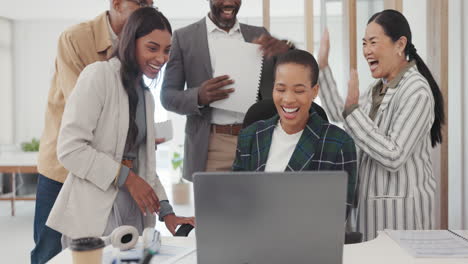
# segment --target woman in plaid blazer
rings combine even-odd
[[[418,54],[412,42],[411,30],[407,21],[402,14],[394,10],[385,10],[372,16],[369,20],[363,40],[363,53],[369,65],[373,77],[378,79],[363,96],[359,96],[358,78],[355,70],[351,75],[348,87],[348,95],[344,103],[340,96],[328,64],[329,39],[326,31],[324,35],[319,53],[321,98],[331,120],[343,122],[346,130],[354,140],[358,148],[359,174],[360,184],[359,188],[358,225],[359,231],[363,233],[365,240],[373,239],[380,230],[389,229],[410,230],[435,228],[435,200],[436,181],[432,171],[431,148],[442,141],[441,126],[444,122],[443,99],[439,89],[430,72]]]
[[[317,63],[312,55],[306,51],[292,50],[279,57],[276,66],[273,99],[278,114],[267,120],[259,121],[242,130],[239,136],[236,157],[233,166],[233,171],[297,171],[320,170],[335,170],[346,171],[348,175],[347,212],[354,205],[357,185],[356,164],[356,152],[353,140],[345,131],[323,120],[310,106],[317,95],[319,88],[317,83],[319,70]]]

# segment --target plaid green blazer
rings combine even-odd
[[[349,211],[351,204],[355,208],[357,201],[356,196],[358,183],[357,178],[357,164],[355,144],[352,138],[343,130],[321,119],[316,112],[312,110],[307,124],[286,167],[286,171],[294,171],[339,170],[348,172],[347,205]],[[267,120],[262,120],[257,122],[242,130],[238,138],[238,143],[235,160],[233,164],[233,171],[264,171],[268,157],[273,133],[275,128],[278,123],[279,116],[277,115]]]

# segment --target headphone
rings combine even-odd
[[[114,247],[119,249],[123,251],[131,249],[135,247],[138,241],[139,236],[138,231],[135,227],[126,225],[128,226],[121,226],[113,230],[113,231],[109,236],[104,238],[104,241],[106,246],[110,244]],[[143,241],[143,248],[148,249],[154,252],[158,252],[161,246],[161,237],[159,231],[155,230],[156,229],[150,227],[144,229],[142,237]]]
[[[138,240],[139,235],[137,230],[135,227],[131,226],[121,226],[117,228],[113,230],[113,231],[109,236],[104,239],[105,243],[106,246],[110,244],[114,247],[124,251],[133,248],[136,244]]]

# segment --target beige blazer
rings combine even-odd
[[[104,12],[100,15],[92,20],[75,25],[63,32],[59,39],[57,47],[57,56],[55,62],[55,70],[48,96],[45,117],[45,121],[43,133],[40,142],[40,146],[38,160],[38,169],[41,174],[53,180],[64,183],[68,171],[59,163],[56,152],[58,135],[65,104],[71,92],[75,86],[77,79],[81,71],[88,65],[97,61],[103,61],[108,59],[112,51],[112,44],[107,22],[107,12]]]
[[[108,61],[97,62],[87,66],[79,76],[76,87],[71,94],[65,108],[57,146],[58,159],[69,172],[46,224],[50,227],[69,237],[74,238],[89,236],[101,236],[105,229],[110,212],[118,191],[113,182],[120,170],[129,124],[129,112],[128,97],[120,80],[120,62],[116,57]],[[168,199],[156,173],[154,125],[154,100],[150,92],[146,91],[145,96],[147,128],[147,138],[146,143],[141,145],[138,151],[138,169],[137,174],[146,180],[154,189],[160,200]],[[146,227],[155,225],[155,216],[148,214],[144,219]]]

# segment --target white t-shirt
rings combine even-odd
[[[290,159],[301,136],[304,130],[302,130],[294,134],[287,134],[282,127],[279,120],[278,123],[274,131],[272,136],[272,140],[265,169],[265,172],[280,172],[285,171]]]

